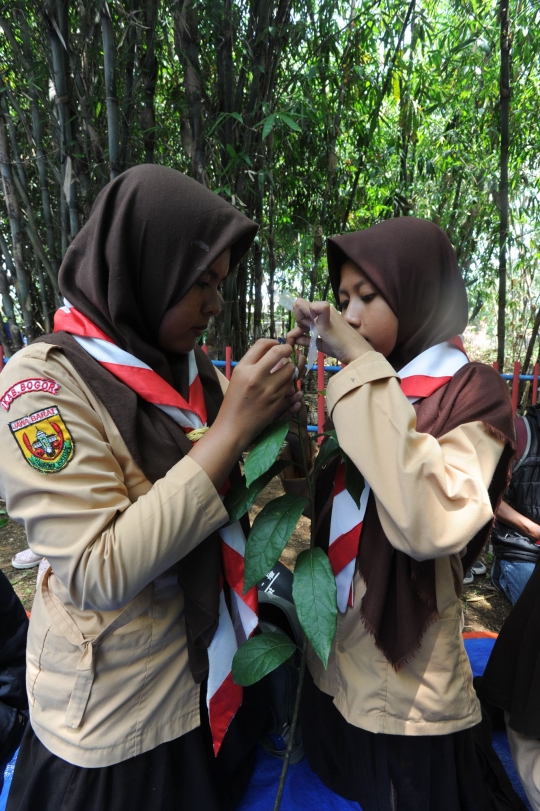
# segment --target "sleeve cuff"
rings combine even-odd
[[[327,390],[327,407],[330,417],[335,406],[340,399],[353,390],[368,383],[393,377],[400,378],[388,361],[379,352],[369,351],[349,364],[332,378],[329,382]]]
[[[188,455],[181,460],[182,472],[185,477],[185,484],[193,495],[204,514],[205,520],[208,526],[208,534],[212,533],[229,522],[229,516],[220,496],[209,477],[200,465]]]

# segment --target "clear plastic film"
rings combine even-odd
[[[315,322],[311,319],[310,326],[310,341],[308,351],[306,372],[309,372],[313,367],[317,359],[317,331]],[[278,305],[292,312],[294,303],[297,297],[288,291],[283,291],[278,298]]]

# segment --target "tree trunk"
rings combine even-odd
[[[504,370],[505,349],[506,282],[507,272],[507,247],[509,206],[508,199],[508,168],[509,134],[510,80],[510,47],[508,5],[508,0],[500,0],[499,12],[500,22],[500,45],[501,57],[500,80],[500,129],[501,133],[500,150],[500,183],[499,187],[500,201],[499,252],[498,322],[497,332],[498,344],[497,356],[500,373]]]

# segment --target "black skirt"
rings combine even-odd
[[[235,807],[242,795],[253,769],[256,744],[266,729],[268,717],[266,700],[257,685],[244,689],[244,702],[229,727],[218,756],[214,758],[206,707],[201,700],[201,726],[175,740],[162,744],[154,749],[114,765],[100,768],[84,768],[73,765],[49,752],[38,739],[28,723],[19,751],[7,804],[6,811],[229,811]],[[201,699],[206,691],[201,688]]]
[[[474,728],[442,736],[406,736],[371,733],[347,723],[333,703],[333,699],[316,687],[307,671],[302,703],[302,724],[305,753],[311,768],[330,789],[346,799],[358,802],[364,811],[518,811],[525,811],[525,807],[514,791],[501,763],[491,745],[491,730],[489,719]]]

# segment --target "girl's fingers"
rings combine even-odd
[[[295,300],[293,307],[293,311],[295,318],[298,323],[307,320],[308,324],[311,319],[310,310],[310,302],[301,298]]]
[[[240,362],[240,363],[253,364],[257,363],[271,350],[280,347],[284,347],[287,345],[280,345],[275,339],[258,339],[255,343],[246,353]],[[291,353],[283,352],[281,356],[285,356]],[[274,362],[275,364],[280,356],[279,354]]]
[[[292,353],[292,347],[288,344],[279,344],[274,341],[272,346],[264,352],[256,362],[260,367],[262,373],[269,374],[273,368],[277,365],[280,360],[289,358]],[[291,363],[291,376],[294,371],[294,367]],[[258,341],[253,348],[257,346],[260,341]],[[250,353],[246,353],[246,357]]]
[[[301,379],[305,376],[306,370],[307,361],[305,355],[299,352],[296,357],[298,371],[299,373],[298,377]]]
[[[287,333],[286,342],[292,346],[296,343],[296,339],[302,335],[306,331],[301,327],[297,326]]]

